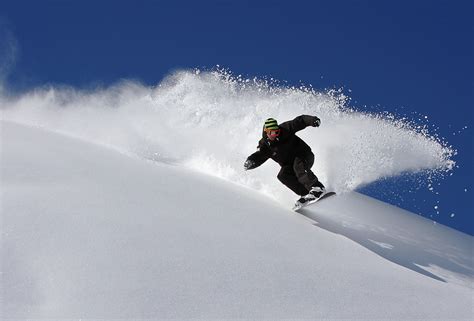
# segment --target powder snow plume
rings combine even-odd
[[[317,115],[323,121],[319,128],[309,127],[297,134],[312,147],[315,157],[314,172],[327,186],[339,192],[351,191],[381,179],[407,173],[443,174],[453,169],[455,151],[442,140],[429,133],[426,125],[418,125],[395,116],[360,112],[350,106],[348,97],[338,90],[317,91],[309,87],[291,87],[263,79],[246,79],[225,70],[220,69],[210,71],[190,70],[173,72],[156,86],[145,86],[135,81],[124,81],[105,88],[86,90],[60,86],[49,86],[38,88],[19,94],[10,94],[3,89],[0,99],[1,119],[43,128],[106,146],[132,156],[178,166],[184,166],[237,183],[262,192],[282,201],[293,200],[294,196],[275,179],[280,167],[271,160],[253,171],[243,172],[243,163],[248,155],[255,151],[264,120],[272,117],[282,122],[303,114]]]

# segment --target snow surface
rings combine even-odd
[[[348,107],[347,98],[339,91],[318,92],[305,86],[294,88],[260,79],[245,79],[224,71],[175,71],[154,88],[127,80],[106,88],[80,89],[62,86],[47,86],[15,94],[0,85],[1,164],[1,311],[3,318],[102,318],[234,318],[463,319],[473,319],[473,238],[400,209],[353,192],[358,188],[387,177],[415,173],[419,179],[412,188],[431,187],[434,179],[451,172],[455,151],[426,125],[414,124],[390,115],[360,113]],[[308,128],[298,134],[312,147],[316,157],[314,169],[320,179],[339,194],[297,214],[290,211],[296,196],[276,180],[278,166],[271,161],[250,172],[242,172],[242,161],[256,149],[263,120],[271,116],[283,122],[302,114],[318,115],[322,120],[321,128]]]
[[[285,202],[276,202],[253,189],[228,182],[166,160],[148,161],[111,143],[115,150],[104,147],[104,136],[96,135],[99,144],[92,144],[94,130],[78,139],[59,134],[51,116],[45,129],[1,121],[1,202],[2,318],[99,318],[103,319],[122,318],[234,318],[389,319],[473,319],[473,284],[472,237],[394,207],[350,191],[325,200],[299,214],[292,212]],[[89,119],[100,123],[97,112],[94,117],[76,117],[77,121]],[[67,117],[58,122],[59,128],[68,122]],[[76,127],[91,128],[85,121]],[[83,109],[71,113],[89,113]]]

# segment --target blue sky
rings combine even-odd
[[[15,61],[11,64],[7,82],[9,89],[20,91],[47,83],[66,84],[86,88],[102,84],[107,85],[124,78],[138,79],[146,84],[155,85],[168,73],[181,68],[212,68],[218,64],[244,76],[268,76],[293,84],[309,84],[318,89],[344,87],[352,99],[351,104],[359,110],[375,112],[387,111],[414,119],[427,114],[430,126],[438,127],[436,132],[459,152],[455,159],[458,166],[452,176],[439,181],[438,195],[423,188],[414,195],[405,192],[413,182],[408,177],[390,180],[365,188],[363,192],[391,202],[452,227],[474,235],[472,190],[473,168],[472,110],[474,77],[473,52],[474,27],[473,2],[468,0],[448,1],[381,1],[355,0],[317,1],[90,1],[14,0],[1,2],[0,11],[0,54],[13,41],[16,45]]]

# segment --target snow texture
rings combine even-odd
[[[396,208],[353,192],[326,199],[298,214],[255,191],[184,167],[130,157],[109,148],[39,128],[1,121],[1,202],[2,318],[50,319],[187,318],[212,319],[237,318],[260,319],[302,318],[321,319],[421,319],[472,319],[473,272],[472,237]]]
[[[1,318],[54,319],[142,319],[191,318],[302,319],[473,319],[473,237],[354,192],[361,187],[387,177],[419,172],[426,187],[432,178],[452,171],[454,150],[427,128],[393,116],[358,112],[348,107],[347,98],[339,91],[318,92],[306,87],[294,88],[260,79],[245,79],[222,70],[204,71],[177,71],[153,88],[128,80],[107,88],[79,89],[61,86],[49,86],[15,94],[0,86],[1,254]],[[321,127],[306,129],[298,133],[313,149],[316,159],[313,169],[324,183],[339,194],[305,209],[300,214],[290,211],[296,197],[275,179],[279,167],[272,161],[253,171],[243,172],[242,164],[247,156],[255,151],[264,119],[272,116],[281,122],[303,114],[318,115],[322,121]]]

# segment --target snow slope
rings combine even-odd
[[[2,121],[1,126],[2,318],[220,318],[254,318],[443,319],[473,319],[473,286],[472,237],[356,193],[349,193],[325,200],[300,215],[250,189],[176,165],[148,161],[43,129]]]

